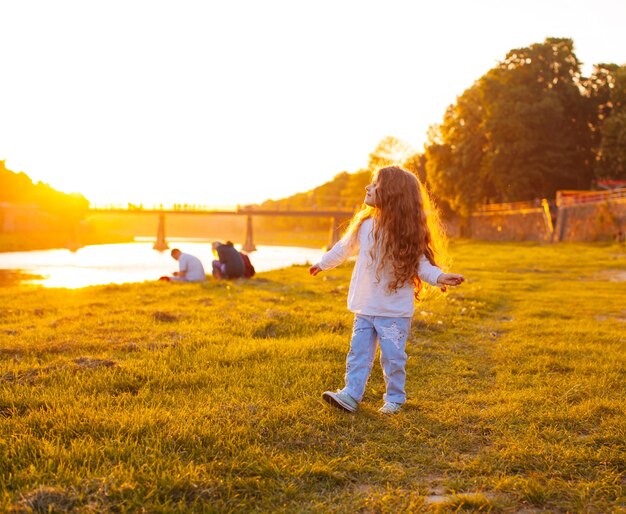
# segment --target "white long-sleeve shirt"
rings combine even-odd
[[[348,309],[356,314],[393,317],[412,317],[414,310],[414,285],[410,283],[405,284],[393,292],[389,293],[388,286],[393,277],[391,266],[385,266],[380,274],[380,281],[376,277],[377,261],[372,261],[370,253],[374,243],[373,236],[373,220],[369,218],[362,223],[357,233],[352,236],[345,236],[328,251],[321,259],[318,265],[322,270],[331,269],[339,265],[353,255],[358,254],[352,274],[348,296]],[[431,264],[423,254],[419,259],[418,275],[421,280],[432,285],[436,285],[438,276],[443,273],[441,269]]]

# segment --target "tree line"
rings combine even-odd
[[[572,39],[548,38],[545,42],[510,51],[504,60],[475,82],[446,110],[442,123],[431,128],[425,150],[427,180],[435,195],[446,200],[455,212],[466,216],[482,203],[520,201],[541,198],[552,198],[558,189],[589,189],[594,180],[603,178],[626,179],[626,67],[613,64],[596,64],[590,77],[581,75],[581,64],[574,52]]]
[[[553,198],[558,189],[590,189],[598,179],[626,179],[626,66],[604,63],[595,65],[590,77],[583,76],[579,59],[575,56],[573,39],[549,38],[542,43],[511,50],[502,61],[477,80],[446,109],[441,123],[430,126],[423,152],[410,152],[408,145],[391,136],[384,139],[371,154],[367,168],[353,173],[341,172],[331,181],[310,191],[281,200],[264,202],[263,207],[282,208],[350,207],[362,204],[364,186],[369,182],[372,172],[384,165],[399,164],[415,172],[431,191],[446,214],[467,217],[481,204]],[[320,221],[308,220],[310,225],[320,227]],[[286,226],[295,222],[286,219],[279,222]]]
[[[16,173],[6,168],[5,161],[0,161],[0,202],[25,207],[35,207],[38,211],[60,218],[80,219],[89,208],[89,201],[83,196],[77,193],[69,194],[58,191],[47,184],[40,182],[35,183],[23,172]]]
[[[90,204],[81,194],[67,194],[56,190],[47,184],[40,182],[34,183],[24,172],[16,173],[6,168],[5,161],[0,161],[0,251],[10,251],[62,247],[72,243],[78,230],[86,230],[82,222]],[[98,238],[89,233],[84,242],[100,242]]]

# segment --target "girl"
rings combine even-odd
[[[348,309],[355,314],[351,344],[346,363],[345,387],[337,392],[325,391],[322,398],[333,406],[349,412],[355,412],[363,396],[373,363],[378,339],[386,388],[383,405],[379,412],[390,414],[398,412],[405,401],[405,366],[407,358],[405,346],[414,310],[414,300],[421,288],[421,280],[444,289],[447,285],[460,285],[465,280],[462,275],[442,272],[435,264],[433,246],[419,183],[416,176],[398,167],[384,167],[376,173],[371,184],[366,187],[365,207],[354,216],[344,237],[309,270],[312,275],[336,267],[352,255],[358,254],[351,280],[348,296]]]

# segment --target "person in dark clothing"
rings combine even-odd
[[[244,262],[239,252],[234,247],[233,243],[229,241],[225,243],[217,241],[212,243],[213,254],[219,259],[212,261],[212,272],[214,277],[218,279],[232,279],[242,277],[244,273]]]

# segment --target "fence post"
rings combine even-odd
[[[547,235],[549,241],[552,241],[554,236],[554,227],[551,214],[548,200],[544,198],[540,201],[543,209],[543,215],[546,228]]]
[[[555,230],[553,234],[552,242],[556,243],[561,241],[561,238],[563,230],[563,222],[564,212],[562,208],[563,207],[559,207],[557,213],[557,217]]]
[[[564,204],[563,197],[561,191],[557,191],[556,195],[557,215],[556,226],[553,235],[553,242],[558,242],[562,241],[564,235],[567,218],[567,208]]]

